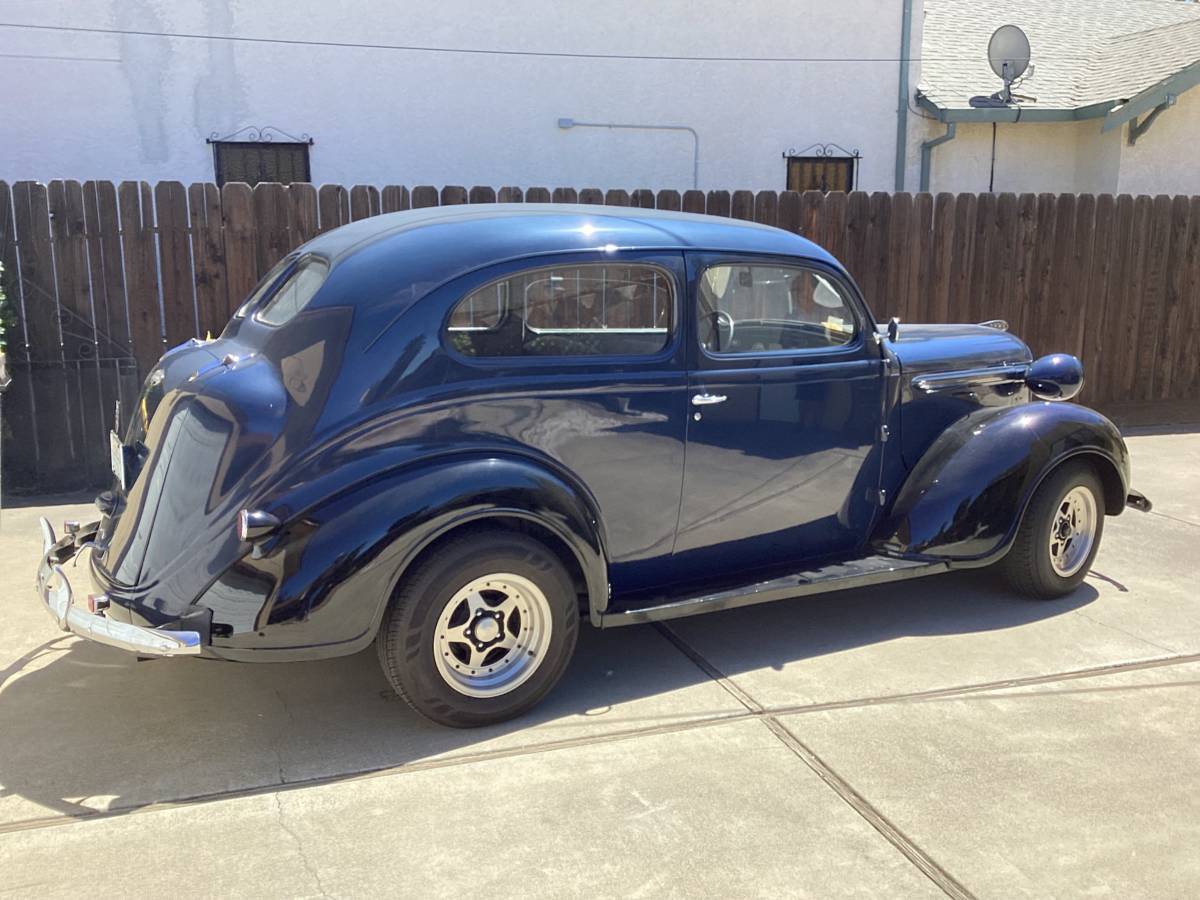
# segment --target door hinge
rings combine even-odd
[[[889,440],[890,434],[890,429],[888,425],[885,424],[880,426],[880,440],[885,443]]]

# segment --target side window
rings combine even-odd
[[[804,268],[769,265],[723,265],[706,268],[700,279],[697,301],[700,340],[706,350],[715,355],[797,350],[826,350],[850,343],[856,335],[855,318],[849,302],[837,284],[819,272]]]
[[[311,300],[325,279],[328,273],[328,265],[319,259],[311,258],[302,261],[284,283],[279,287],[265,304],[254,313],[255,318],[262,323],[275,326],[284,324],[300,312]]]
[[[673,336],[675,307],[671,276],[659,268],[644,264],[584,264],[526,271],[479,288],[458,302],[451,314],[447,330],[450,343],[462,354],[479,357],[558,356],[649,356],[665,348]]]

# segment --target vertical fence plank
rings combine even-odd
[[[517,203],[524,202],[524,193],[519,186],[506,186],[500,188],[497,195],[497,201],[500,203]]]
[[[675,190],[660,190],[655,197],[655,207],[658,209],[677,211],[681,210],[682,205],[680,193]]]
[[[290,250],[293,244],[288,225],[289,219],[289,205],[286,188],[282,184],[262,182],[254,186],[252,193],[256,254],[256,282],[268,273]]]
[[[1004,193],[997,196],[995,216],[996,229],[992,239],[996,244],[995,252],[990,252],[988,257],[989,303],[983,314],[984,319],[998,318],[1011,322],[1010,314],[1014,306],[1014,297],[1016,290],[1015,268],[1014,264],[1017,256],[1018,236],[1018,199],[1014,193]]]
[[[118,197],[122,229],[122,246],[125,271],[130,330],[133,352],[139,366],[139,377],[145,378],[163,351],[159,311],[159,290],[151,190],[146,182],[126,181],[119,184]]]
[[[552,199],[549,189],[544,187],[531,187],[525,191],[524,202],[529,203],[550,203]]]
[[[754,217],[754,193],[748,190],[738,190],[733,192],[731,200],[731,210],[730,214],[734,218],[748,221],[752,221]]]
[[[974,251],[971,262],[970,291],[960,299],[963,321],[976,322],[995,317],[988,312],[994,301],[990,275],[998,259],[997,230],[997,199],[995,194],[985,193],[977,196],[973,240]]]
[[[579,193],[578,202],[585,205],[603,205],[604,201],[604,194],[600,189],[594,188],[584,188]]]
[[[1189,202],[1189,213],[1190,227],[1187,250],[1184,260],[1185,273],[1182,282],[1182,304],[1179,329],[1175,332],[1175,359],[1172,368],[1171,397],[1183,397],[1194,396],[1194,392],[1200,389],[1200,306],[1200,196],[1193,196]]]
[[[942,192],[935,197],[934,204],[932,267],[932,279],[925,292],[923,318],[930,322],[941,323],[948,321],[953,279],[954,230],[957,217],[957,198],[953,194]]]
[[[230,306],[235,310],[248,298],[259,280],[255,228],[255,208],[253,195],[250,187],[245,183],[227,182],[221,189],[221,202],[227,289]]]
[[[604,204],[610,206],[628,207],[630,204],[630,197],[628,192],[622,189],[610,189],[605,193],[604,200]]]
[[[321,234],[350,222],[349,199],[349,192],[341,185],[327,185],[321,186],[318,190],[319,227]]]
[[[77,464],[75,476],[85,483],[93,481],[98,475],[96,460],[81,450],[91,441],[100,441],[104,436],[101,423],[96,366],[96,341],[91,306],[88,252],[84,231],[84,215],[82,191],[79,182],[55,180],[49,184],[48,201],[60,322],[60,333],[66,406],[63,411],[71,453]]]
[[[350,191],[350,216],[352,221],[356,221],[381,214],[381,203],[378,188],[368,185],[354,185]],[[465,202],[465,189],[459,188],[445,190],[456,190],[462,192],[462,200],[457,202]]]
[[[1103,328],[1091,330],[1096,350],[1087,376],[1092,385],[1088,396],[1101,400],[1116,399],[1115,387],[1119,380],[1117,372],[1123,347],[1127,342],[1127,336],[1123,333],[1124,321],[1125,283],[1132,273],[1132,260],[1135,198],[1126,194],[1115,197],[1112,230],[1110,244],[1111,260],[1109,264],[1110,275],[1106,282],[1105,315]]]
[[[232,315],[232,311],[226,283],[226,267],[220,191],[214,183],[192,183],[188,189],[189,220],[191,227],[191,243],[195,283],[197,334],[203,336],[219,334]]]
[[[122,425],[113,419],[118,399],[125,410],[132,409],[139,387],[136,364],[133,355],[126,297],[124,266],[116,187],[113,183],[89,181],[84,186],[85,226],[88,234],[92,288],[93,320],[97,331],[101,402],[106,424],[115,429]]]
[[[578,193],[574,188],[564,187],[559,187],[554,189],[552,196],[552,203],[569,204],[573,204],[578,202]]]
[[[685,212],[702,214],[705,210],[705,196],[703,192],[695,189],[684,191],[682,198],[682,208]]]
[[[1153,198],[1144,279],[1136,321],[1137,328],[1136,351],[1136,373],[1131,372],[1130,397],[1140,401],[1151,399],[1156,393],[1156,383],[1161,374],[1158,364],[1161,353],[1163,316],[1168,282],[1167,263],[1170,253],[1172,210],[1172,199],[1166,195],[1158,195]]]
[[[1067,288],[1055,298],[1058,305],[1057,322],[1061,345],[1067,352],[1077,356],[1082,355],[1084,329],[1089,320],[1085,314],[1081,314],[1087,307],[1090,298],[1083,296],[1083,288],[1087,283],[1094,248],[1096,203],[1094,194],[1079,195],[1076,202],[1074,230],[1070,256],[1067,262]]]
[[[821,229],[825,211],[826,195],[822,192],[814,190],[800,192],[798,233],[808,239],[820,244],[824,239]],[[784,192],[789,195],[795,192]]]
[[[318,196],[315,188],[311,183],[295,182],[287,186],[288,230],[292,244],[288,250],[294,249],[315,237],[319,232]]]
[[[1017,252],[1014,290],[1015,294],[1016,310],[1009,320],[1010,326],[1016,334],[1027,334],[1027,324],[1033,320],[1030,313],[1036,294],[1039,236],[1039,201],[1036,194],[1024,193],[1018,197]]]
[[[883,244],[887,260],[887,267],[880,277],[881,299],[885,299],[891,310],[904,321],[915,321],[915,311],[909,306],[908,285],[912,249],[918,242],[914,240],[912,228],[912,195],[904,192],[892,196]]]
[[[1145,274],[1150,236],[1150,227],[1153,198],[1144,195],[1134,198],[1131,236],[1125,274],[1121,284],[1120,317],[1115,323],[1115,330],[1122,338],[1115,346],[1110,371],[1113,378],[1110,396],[1114,399],[1131,399],[1139,361],[1137,356],[1139,307],[1144,294]]]
[[[439,198],[437,189],[429,185],[421,185],[413,188],[411,195],[412,209],[422,208],[433,207],[439,205]]]
[[[706,211],[708,215],[728,217],[731,213],[731,198],[728,191],[720,190],[708,191],[706,202]]]
[[[796,191],[783,191],[778,196],[775,225],[780,228],[796,234],[801,233],[801,194]]]
[[[763,225],[776,226],[778,219],[778,196],[776,192],[765,190],[754,195],[752,220]]]
[[[1104,332],[1109,328],[1109,300],[1114,264],[1118,256],[1116,249],[1116,200],[1110,193],[1097,196],[1094,219],[1095,231],[1093,239],[1092,264],[1085,283],[1079,286],[1084,293],[1077,315],[1085,324],[1080,354],[1085,372],[1084,398],[1089,402],[1099,398],[1102,370],[1105,361],[1102,357]]]
[[[843,192],[824,194],[821,216],[818,242],[832,255],[844,261],[846,242],[848,211],[848,195]]]
[[[66,379],[50,230],[47,186],[26,180],[13,185],[14,229],[18,237],[18,260],[24,320],[28,344],[28,376],[33,396],[30,411],[34,435],[37,472],[44,478],[73,486],[72,458],[73,452],[70,418],[71,400]]]
[[[933,278],[933,227],[934,199],[931,194],[924,192],[913,195],[910,218],[913,241],[907,250],[907,278],[903,288],[906,299],[905,304],[910,320],[920,322],[928,321],[927,311],[928,307],[927,288]]]
[[[387,213],[408,210],[411,206],[410,194],[407,187],[396,185],[389,185],[384,187],[381,193],[381,207],[383,213]]]
[[[462,186],[452,185],[443,186],[440,196],[440,205],[446,206],[451,205],[461,205],[466,204],[468,200],[468,196],[466,188]]]
[[[631,206],[639,208],[654,208],[655,204],[655,197],[654,192],[648,189],[637,189],[631,192]]]
[[[24,334],[25,325],[18,312],[16,328],[7,333],[8,363],[14,380],[3,399],[3,415],[0,420],[4,435],[0,442],[0,451],[3,455],[2,468],[6,487],[11,491],[14,484],[23,489],[37,484],[39,463],[39,438],[35,412],[36,402]],[[0,261],[3,265],[0,281],[13,310],[22,309],[22,287],[18,276],[17,245],[18,238],[13,213],[13,191],[7,182],[0,181]]]
[[[487,203],[496,203],[496,192],[493,188],[486,186],[475,186],[470,189],[468,196],[468,202],[472,204]]]
[[[174,347],[196,334],[197,328],[194,295],[195,279],[193,275],[189,234],[189,215],[186,192],[182,184],[176,181],[163,181],[156,185],[154,191],[159,242],[159,264],[163,309],[164,329],[167,347]]]

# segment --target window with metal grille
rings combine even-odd
[[[276,142],[233,142],[213,141],[216,182],[219,186],[229,182],[244,182],[252,186],[260,182],[277,182],[285,184],[310,181],[309,148],[308,143]]]
[[[787,156],[787,189],[794,191],[816,190],[828,193],[838,191],[848,192],[854,189],[857,158],[851,157],[810,156]]]

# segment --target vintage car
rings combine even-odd
[[[168,352],[151,373],[122,436],[112,435],[114,486],[97,498],[101,519],[58,537],[43,519],[44,556],[36,578],[40,597],[62,629],[148,657],[189,655],[240,661],[304,660],[356,653],[374,642],[389,683],[421,714],[451,726],[481,725],[521,714],[551,690],[571,659],[581,619],[608,628],[969,568],[998,567],[1016,589],[1034,598],[1056,598],[1077,588],[1096,555],[1105,516],[1150,504],[1130,488],[1130,459],[1118,430],[1101,415],[1068,400],[1083,384],[1079,361],[1061,354],[1038,359],[1000,324],[878,326],[846,269],[821,248],[789,232],[745,222],[663,211],[564,205],[488,205],[428,209],[369,218],[324,234],[288,255],[262,281],[216,340],[193,340]],[[66,562],[88,548],[91,586],[72,587]]]

